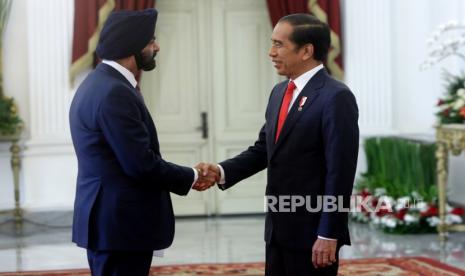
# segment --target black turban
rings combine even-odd
[[[152,8],[141,11],[134,11],[122,10],[112,12],[106,21],[100,35],[100,37],[96,52],[100,59],[115,60],[131,56],[140,52],[150,41],[154,35],[158,11]]]

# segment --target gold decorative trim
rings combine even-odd
[[[336,61],[336,59],[341,53],[341,42],[338,34],[337,34],[332,30],[330,29],[331,44],[331,48],[328,54],[327,65],[333,76],[338,79],[342,81],[344,78],[344,72],[343,70]],[[309,0],[308,7],[309,11],[313,13],[318,19],[325,23],[328,23],[327,13],[319,6],[317,0]]]
[[[105,4],[99,9],[98,18],[98,23],[95,31],[91,37],[88,42],[88,51],[74,62],[71,64],[70,71],[70,82],[72,86],[75,78],[79,73],[92,65],[93,61],[93,55],[96,49],[98,42],[101,30],[110,13],[114,9],[115,5],[115,0],[107,0]]]
[[[453,155],[458,156],[463,151],[465,151],[465,125],[461,124],[450,124],[446,125],[440,125],[436,126],[436,131],[437,151],[436,149],[437,167],[436,171],[437,173],[438,197],[439,211],[439,219],[440,221],[437,227],[440,241],[445,241],[448,236],[448,231],[465,231],[465,224],[455,225],[447,225],[445,220],[446,214],[447,194],[448,172],[448,164],[449,152]]]

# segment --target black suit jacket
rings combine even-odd
[[[266,192],[266,196],[309,196],[312,202],[311,206],[316,207],[316,196],[327,195],[344,197],[344,206],[348,207],[356,170],[359,143],[358,110],[355,98],[347,86],[329,76],[325,69],[321,69],[311,78],[292,106],[277,142],[275,143],[276,128],[281,104],[288,81],[277,84],[272,90],[266,112],[266,121],[255,144],[237,156],[220,163],[225,172],[225,184],[220,188],[227,189],[240,181],[268,167],[268,174]],[[272,237],[281,245],[292,248],[311,249],[318,235],[329,238],[338,239],[339,244],[350,244],[347,212],[309,212],[305,206],[296,209],[296,212],[266,212],[265,241],[270,242]],[[308,97],[300,112],[298,106],[302,97]]]
[[[186,195],[190,189],[194,179],[194,171],[190,168],[176,165],[163,160],[160,152],[156,129],[149,113],[142,99],[123,75],[107,64],[100,64],[83,82],[78,89],[71,104],[69,120],[72,138],[78,161],[78,172],[73,224],[73,241],[82,247],[97,250],[150,250],[167,248],[172,242],[174,234],[174,217],[169,191],[181,195]]]

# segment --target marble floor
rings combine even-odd
[[[173,245],[166,250],[164,258],[153,258],[153,265],[193,263],[208,263],[253,262],[264,261],[264,245],[263,238],[264,216],[255,216],[218,217],[204,218],[178,218],[176,222],[176,235]],[[22,237],[14,234],[14,226],[10,218],[0,215],[0,272],[8,271],[62,269],[67,268],[83,268],[87,267],[85,250],[77,247],[70,242],[71,236],[69,224],[69,215],[58,214],[52,215],[48,214],[40,218],[29,218],[25,224]],[[454,233],[442,248],[435,235],[406,235],[402,236],[385,234],[380,232],[365,225],[350,224],[353,246],[341,248],[341,259],[383,257],[424,256],[440,260],[451,265],[465,269],[465,233]]]

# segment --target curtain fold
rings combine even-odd
[[[155,6],[155,0],[75,0],[74,5],[75,9],[74,14],[74,27],[72,49],[72,57],[70,71],[70,79],[72,84],[75,77],[81,72],[91,67],[95,67],[98,61],[95,51],[98,43],[100,32],[104,24],[110,13],[114,10],[140,10],[153,7]]]
[[[322,21],[328,24],[331,31],[331,45],[325,65],[331,74],[336,78],[340,80],[344,79],[342,48],[342,32],[341,25],[340,4],[339,0],[267,0],[267,4],[272,26],[276,25],[281,17],[294,13],[308,13],[312,14]]]
[[[309,13],[308,4],[308,0],[267,0],[267,4],[270,17],[273,28],[282,16],[291,14],[296,13]]]

